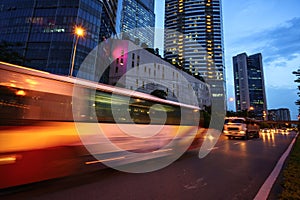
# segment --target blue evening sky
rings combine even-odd
[[[227,91],[227,98],[234,97],[232,62],[232,57],[240,53],[246,52],[249,56],[256,53],[262,53],[263,59],[264,73],[267,97],[267,105],[268,109],[289,108],[291,112],[292,119],[297,119],[298,112],[297,107],[294,103],[298,98],[297,93],[297,84],[293,82],[297,77],[291,73],[300,68],[300,0],[223,0],[223,16],[224,38]],[[155,1],[156,23],[156,28],[163,28],[164,18],[164,0]],[[155,42],[155,46],[162,49],[163,45],[163,39],[161,31],[157,31]],[[234,102],[227,102],[228,109],[235,110]]]

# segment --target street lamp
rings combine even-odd
[[[70,76],[72,77],[74,68],[75,60],[76,52],[78,41],[80,37],[84,37],[85,35],[85,30],[84,28],[79,26],[75,26],[74,31],[75,36],[76,34],[76,40],[74,46],[72,57],[71,68],[70,72]]]
[[[247,111],[247,117],[251,117],[249,118],[253,117],[252,114],[253,116],[253,111],[256,109],[252,106],[250,106]]]

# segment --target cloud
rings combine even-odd
[[[297,114],[297,108],[294,104],[297,98],[297,84],[293,81],[297,78],[291,73],[300,68],[300,18],[293,18],[275,27],[249,34],[246,36],[241,36],[232,40],[230,45],[226,45],[231,49],[225,49],[227,52],[226,64],[227,68],[227,92],[228,96],[234,96],[233,85],[232,56],[240,53],[245,52],[249,55],[261,52],[263,56],[263,61],[265,82],[268,104],[268,108],[273,108],[288,107],[291,111],[294,118]]]
[[[276,27],[264,30],[242,37],[236,38],[230,46],[236,46],[238,50],[244,48],[244,51],[248,51],[250,53],[259,52],[263,53],[264,61],[267,65],[268,63],[283,57],[287,60],[294,59],[296,54],[300,54],[300,18],[297,17],[278,25]]]
[[[271,62],[275,59],[279,57],[284,57],[288,59],[288,60],[291,59],[295,58],[295,54],[299,54],[300,52],[300,18],[295,18],[289,21],[288,21],[284,24],[272,30],[262,33],[262,40],[269,40],[269,45],[265,48],[263,49],[263,53],[267,56],[265,60],[265,62]]]
[[[287,21],[278,25],[278,26],[261,31],[257,32],[257,33],[237,38],[229,45],[230,49],[224,49],[228,53],[225,55],[231,56],[226,58],[227,66],[231,66],[232,56],[244,52],[245,52],[249,55],[256,53],[262,53],[263,57],[263,64],[265,73],[266,87],[275,87],[290,88],[294,87],[293,77],[292,72],[296,70],[300,67],[300,17],[294,18]],[[232,67],[227,67],[228,83],[233,86],[232,79]]]
[[[297,77],[291,73],[299,68],[300,64],[300,53],[298,54],[294,54],[288,57],[279,57],[268,62],[264,63],[264,69],[265,83],[266,87],[273,87],[290,89],[298,87],[294,81]]]

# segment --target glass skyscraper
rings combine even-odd
[[[155,23],[154,4],[154,0],[120,0],[119,3],[118,8],[117,29],[119,33],[123,33],[121,39],[127,39],[133,41],[137,45],[145,46],[146,47],[153,48],[154,44],[154,31]]]
[[[68,75],[70,71],[73,50],[75,41],[74,26],[79,25],[86,29],[86,34],[84,38],[80,38],[77,47],[74,71],[74,75],[76,75],[78,68],[85,58],[93,48],[97,46],[99,42],[115,33],[115,28],[117,1],[103,0],[105,1],[91,0],[5,0],[0,1],[0,42],[8,43],[7,49],[10,49],[19,54],[23,59],[15,63],[25,66],[57,74]]]
[[[179,67],[195,76],[201,76],[210,84],[213,97],[219,97],[224,98],[225,84],[225,72],[223,42],[222,13],[221,0],[191,0],[187,1],[181,0],[165,0],[165,20],[164,57],[171,62]]]
[[[255,113],[258,119],[264,119],[267,115],[267,106],[265,90],[263,68],[262,60],[262,56],[260,53],[248,56],[246,53],[243,53],[233,57],[234,84],[235,90],[236,107],[237,111],[244,111],[244,110],[248,111],[252,110],[251,112]]]

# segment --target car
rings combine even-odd
[[[265,128],[261,130],[261,132],[266,133],[270,133],[270,129],[266,128]]]
[[[228,137],[228,139],[238,137],[246,139],[249,139],[249,137],[258,138],[259,138],[259,127],[258,122],[252,119],[240,117],[226,117],[225,120],[223,130],[224,135]]]

